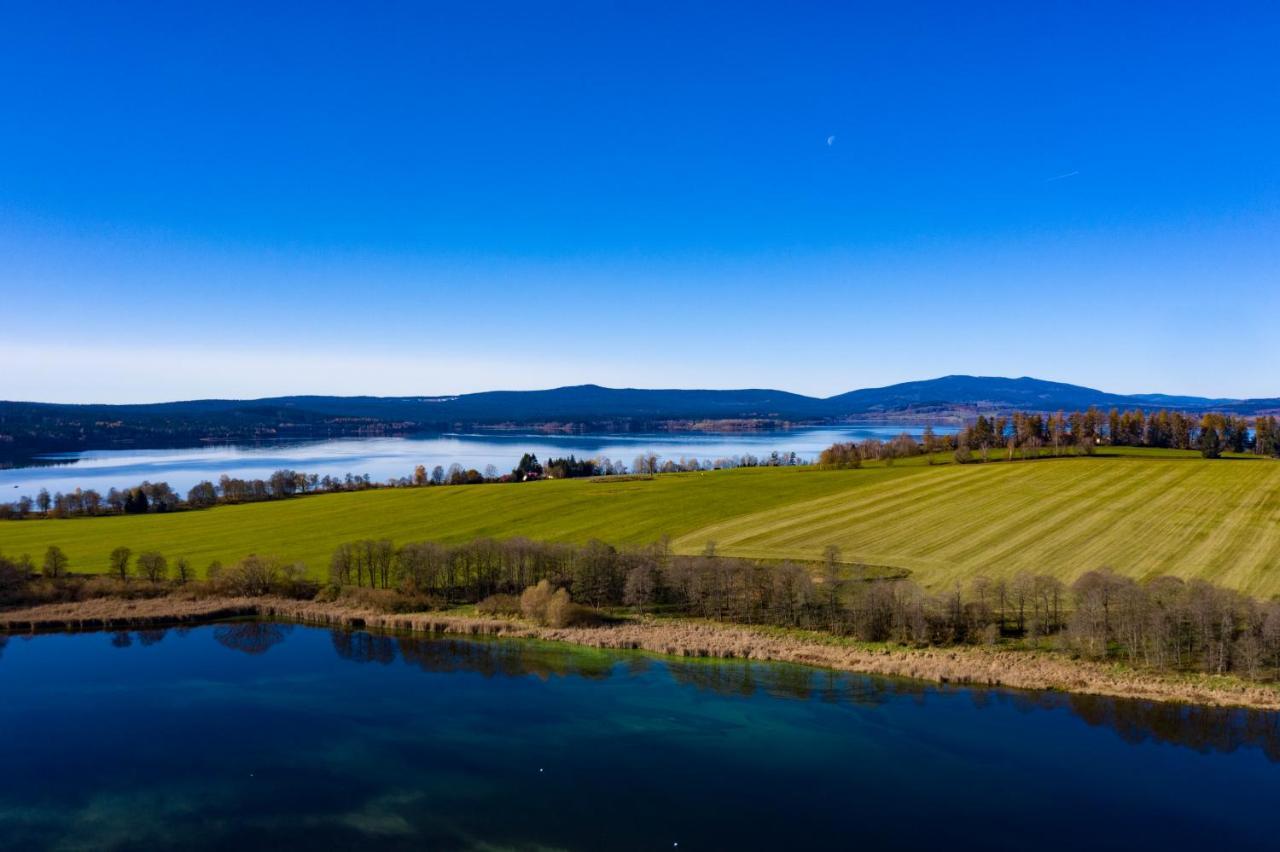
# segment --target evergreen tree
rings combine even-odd
[[[1214,426],[1209,426],[1202,431],[1200,438],[1200,444],[1201,452],[1204,458],[1213,459],[1221,458],[1221,441],[1217,430]]]
[[[515,469],[513,471],[513,478],[519,481],[523,480],[531,476],[534,477],[541,476],[543,472],[543,468],[534,454],[528,453],[524,453]]]

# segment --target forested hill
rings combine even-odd
[[[495,391],[443,397],[351,397],[295,396],[248,400],[205,400],[127,405],[81,405],[0,401],[0,454],[128,445],[154,446],[291,437],[304,438],[367,434],[398,434],[419,430],[559,424],[590,429],[635,429],[714,425],[717,420],[738,428],[882,418],[946,420],[982,412],[1073,410],[1095,405],[1104,408],[1173,408],[1189,411],[1213,410],[1243,414],[1280,411],[1280,399],[1241,400],[1159,395],[1119,395],[1080,386],[1028,378],[951,376],[855,391],[823,399],[768,389],[724,390],[616,389],[584,385],[536,391]]]

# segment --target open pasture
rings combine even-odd
[[[840,546],[843,560],[907,568],[921,583],[938,589],[980,574],[999,576],[1022,570],[1051,574],[1068,581],[1087,570],[1107,566],[1134,577],[1164,574],[1212,580],[1262,597],[1280,593],[1280,463],[1263,459],[1206,460],[1148,457],[1078,458],[934,468],[923,475],[879,482],[867,487],[791,503],[709,524],[676,539],[677,549],[691,550],[712,539],[722,554],[755,557],[817,559],[827,544]]]
[[[843,560],[906,569],[923,585],[941,589],[980,574],[999,576],[1022,570],[1049,573],[1068,581],[1086,570],[1107,566],[1134,577],[1163,574],[1210,579],[1262,597],[1280,593],[1280,463],[1255,457],[1209,461],[1180,454],[1128,454],[982,464],[925,466],[919,458],[890,468],[873,464],[858,470],[752,469],[659,476],[651,480],[554,482],[366,491],[160,515],[0,523],[0,553],[31,555],[38,564],[45,547],[55,543],[67,551],[73,571],[105,571],[109,550],[119,545],[189,558],[200,569],[215,559],[228,562],[252,552],[303,561],[319,575],[337,543],[360,538],[389,538],[398,543],[427,539],[455,542],[483,536],[575,541],[597,538],[617,544],[642,544],[669,535],[677,552],[696,553],[713,540],[721,554],[770,559],[818,560],[827,544],[840,547]]]

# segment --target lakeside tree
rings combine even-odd
[[[818,464],[825,467],[856,469],[862,467],[863,452],[854,441],[838,442],[821,451],[818,458]]]
[[[556,591],[548,580],[544,578],[539,580],[537,584],[529,587],[521,594],[520,603],[521,611],[524,617],[540,624],[546,624],[547,609]]]
[[[251,554],[229,566],[211,565],[209,571],[211,587],[222,593],[239,596],[258,597],[272,593],[281,594],[290,597],[304,597],[316,594],[316,585],[306,580],[306,566],[296,563],[289,563],[274,557]]]
[[[57,579],[66,575],[69,559],[61,548],[55,545],[50,545],[45,552],[42,568],[43,576],[50,579]]]
[[[145,491],[142,487],[138,487],[129,490],[125,496],[123,509],[126,514],[139,514],[146,513],[149,505],[149,501]]]
[[[187,496],[187,503],[193,508],[206,508],[215,505],[218,500],[217,490],[212,482],[205,480],[198,483],[189,490]]]
[[[137,569],[140,576],[152,583],[158,583],[166,579],[168,574],[168,566],[167,559],[157,551],[146,551],[139,554],[137,558]]]
[[[339,585],[354,585],[360,587],[368,584],[369,588],[390,588],[392,584],[392,570],[395,562],[396,554],[393,544],[388,539],[374,540],[366,539],[341,545],[334,551],[330,561],[330,582]]]
[[[521,457],[518,463],[512,472],[513,479],[517,481],[521,481],[542,476],[543,472],[543,467],[539,462],[535,454],[525,452]]]
[[[1214,426],[1210,425],[1202,431],[1200,439],[1200,448],[1202,456],[1207,459],[1216,459],[1221,457],[1221,452],[1222,446],[1220,437],[1217,430]]]
[[[556,458],[548,459],[544,469],[545,475],[551,478],[559,479],[591,477],[601,473],[600,466],[595,459],[579,459],[572,454],[565,458]],[[682,465],[683,469],[690,469],[691,464],[697,464],[696,459],[692,462],[685,461]]]
[[[1280,455],[1280,427],[1275,416],[1257,417],[1254,424],[1255,443],[1255,452],[1259,455]]]
[[[110,575],[123,582],[127,580],[129,575],[129,566],[132,553],[130,548],[123,546],[118,546],[111,551],[108,562]]]
[[[639,553],[634,558],[633,564],[626,570],[624,584],[623,603],[634,608],[642,614],[647,612],[652,604],[658,599],[661,589],[659,556],[651,549]]]
[[[831,632],[836,633],[840,632],[841,610],[841,592],[844,584],[840,574],[840,550],[838,546],[831,544],[824,548],[822,560],[822,594],[826,604],[828,628]]]

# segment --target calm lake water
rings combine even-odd
[[[138,633],[55,635],[8,639],[0,648],[0,842],[4,849],[311,848],[408,849],[1008,849],[1275,848],[1274,806],[1280,791],[1280,721],[1276,716],[1045,694],[936,687],[783,665],[673,660],[531,643],[410,638],[255,623]]]
[[[504,473],[513,469],[524,452],[534,452],[541,460],[574,454],[581,458],[605,456],[630,466],[638,454],[652,452],[664,458],[696,457],[701,460],[752,454],[762,458],[773,451],[792,452],[809,461],[835,441],[860,440],[870,437],[890,438],[904,431],[918,433],[920,426],[877,424],[833,429],[808,429],[758,433],[647,433],[579,435],[549,435],[540,433],[454,434],[403,437],[329,440],[316,442],[221,446],[184,449],[105,450],[40,456],[36,465],[0,469],[0,502],[10,502],[24,495],[34,498],[42,487],[52,493],[94,488],[104,495],[110,487],[125,488],[146,481],[165,481],[182,494],[202,479],[216,482],[222,474],[243,478],[265,478],[282,467],[322,475],[368,474],[377,482],[411,475],[416,464],[447,467],[454,462],[482,471],[491,463]],[[939,434],[955,430],[937,427]]]

